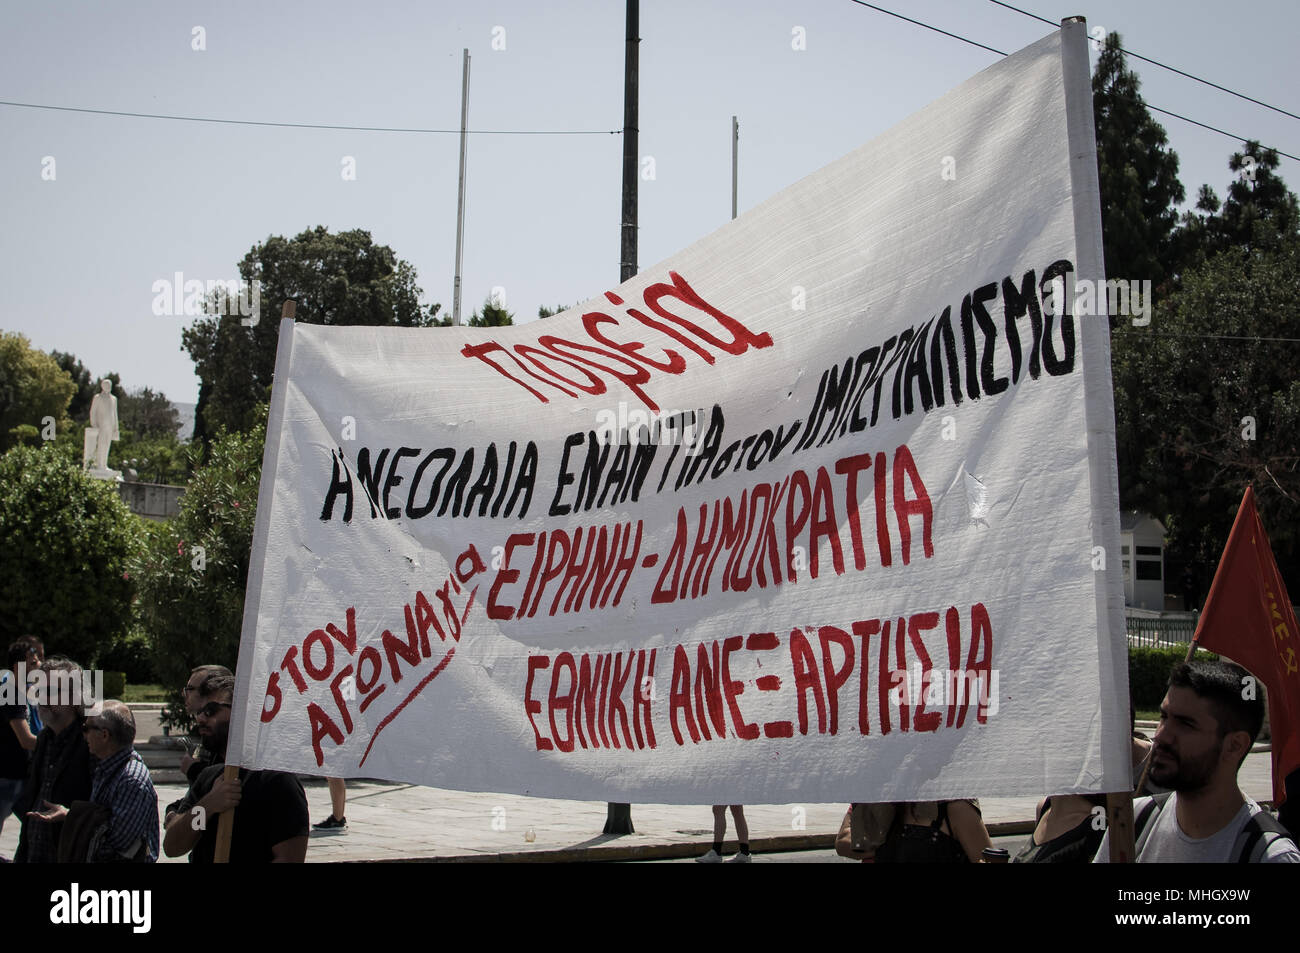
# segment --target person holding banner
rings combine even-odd
[[[229,669],[222,665],[208,664],[193,668],[186,684],[182,689],[182,696],[186,710],[192,718],[196,717],[199,701],[199,686],[211,675],[223,675],[233,677]],[[192,749],[187,739],[182,739],[186,751],[179,760],[179,767],[189,784],[193,784],[204,769],[214,763],[222,763],[222,756],[214,756],[211,751],[201,746]],[[164,830],[181,803],[179,799],[166,805],[163,815],[163,824]]]
[[[195,667],[182,691],[187,711],[191,716],[195,715],[199,706],[199,687],[207,677],[214,674],[232,676],[230,670],[224,666],[209,664]],[[213,762],[212,752],[201,747],[192,753],[188,749],[180,760],[180,769],[186,776],[188,782],[192,784],[203,769]]]
[[[229,858],[231,863],[302,863],[305,859],[310,824],[306,796],[296,775],[273,771],[240,771],[239,778],[228,781],[222,777],[225,764],[213,764],[202,771],[167,823],[162,849],[170,858],[189,853],[191,862],[210,863],[215,853],[217,834],[216,816],[227,810],[234,810],[234,825]],[[198,729],[206,748],[224,760],[235,680],[228,674],[211,674],[198,686]]]

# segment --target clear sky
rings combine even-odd
[[[282,128],[132,118],[0,105],[0,275],[6,295],[0,329],[25,333],[38,348],[72,351],[97,375],[118,370],[126,388],[150,386],[181,402],[196,401],[198,382],[179,341],[187,318],[153,315],[153,282],[179,273],[201,280],[236,277],[238,262],[257,241],[323,224],[333,230],[363,228],[417,268],[424,301],[452,309],[459,135]],[[474,130],[621,130],[625,6],[620,0],[531,2],[133,2],[4,0],[0,7],[0,99],[13,102],[224,119],[456,130],[459,126],[462,47],[472,56],[470,127]],[[717,228],[730,216],[730,116],[740,117],[740,212],[860,145],[999,58],[992,54],[844,0],[656,0],[641,8],[640,152],[655,169],[640,185],[639,265],[646,268]],[[577,303],[618,284],[621,135],[477,135],[470,137],[463,279],[465,315],[500,285],[517,320],[533,320],[539,304]],[[1294,41],[1300,33],[1300,5],[1291,0],[1227,3],[1127,0],[1065,5],[1027,0],[1014,4],[1052,20],[1076,14],[1123,36],[1127,48],[1300,114]],[[1137,61],[1148,102],[1300,156],[1300,122]],[[984,0],[880,0],[877,4],[1011,53],[1045,35],[1050,27]],[[1159,117],[1169,133],[1191,201],[1203,181],[1224,195],[1234,141],[1172,118]],[[1300,162],[1283,159],[1281,173],[1294,190],[1300,186]],[[344,156],[355,160],[355,180],[343,178]]]

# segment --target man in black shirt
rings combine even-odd
[[[191,862],[211,862],[215,851],[218,815],[227,810],[235,810],[230,853],[231,863],[301,862],[305,859],[309,830],[308,806],[303,788],[295,775],[272,771],[240,771],[238,780],[227,781],[223,776],[224,764],[215,764],[202,771],[167,822],[163,848],[167,856],[175,857],[189,852]],[[198,688],[199,703],[197,709],[198,731],[207,749],[224,757],[228,734],[234,677],[217,673],[205,678]]]
[[[63,821],[47,819],[39,813],[57,804],[68,808],[77,800],[89,800],[92,787],[91,757],[84,735],[84,710],[81,704],[74,704],[73,680],[80,684],[83,672],[76,663],[60,658],[50,658],[41,667],[46,683],[41,692],[39,709],[43,725],[32,757],[28,776],[13,812],[23,819],[19,846],[14,858],[17,863],[52,863],[56,861]]]

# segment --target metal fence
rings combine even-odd
[[[1145,647],[1185,646],[1190,643],[1195,633],[1198,617],[1197,613],[1151,613],[1126,610],[1126,626],[1129,645]]]
[[[1188,645],[1194,636],[1199,616],[1198,612],[1161,613],[1143,610],[1125,609],[1128,642],[1130,646],[1155,647]],[[1300,618],[1300,608],[1294,608]]]

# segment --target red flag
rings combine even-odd
[[[1285,777],[1300,765],[1300,628],[1273,556],[1268,538],[1257,511],[1252,488],[1247,486],[1196,630],[1196,644],[1240,663],[1267,686],[1271,729],[1274,802],[1279,805],[1285,800]]]

